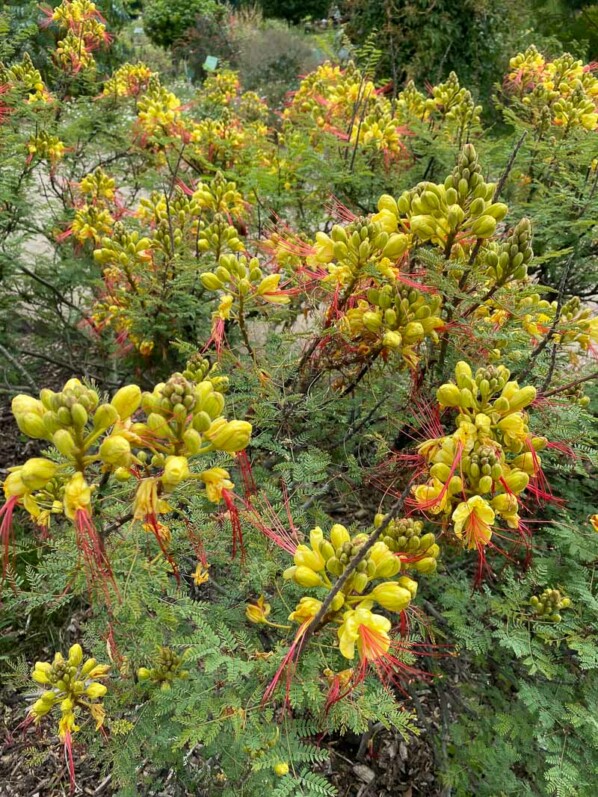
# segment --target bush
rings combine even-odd
[[[309,18],[313,20],[318,20],[327,18],[331,4],[331,0],[306,0],[303,2],[300,0],[260,0],[260,4],[266,17],[273,17],[287,20],[293,23],[297,23],[304,19]]]
[[[216,0],[150,0],[144,5],[143,18],[144,29],[151,41],[160,46],[165,47],[170,46],[184,35],[186,31],[194,26],[198,16],[214,13],[217,8]]]
[[[0,232],[2,328],[0,342],[13,442],[0,513],[3,661],[10,656],[15,728],[1,762],[10,773],[33,772],[63,759],[43,752],[62,745],[66,768],[43,778],[107,777],[114,794],[176,793],[333,796],[328,759],[351,734],[374,767],[382,727],[408,744],[418,730],[436,744],[437,778],[461,794],[593,795],[592,768],[598,749],[595,730],[598,516],[591,507],[598,453],[589,386],[596,378],[597,318],[576,293],[587,290],[595,240],[598,170],[594,160],[598,94],[593,68],[568,56],[550,60],[533,48],[512,58],[497,97],[506,125],[486,137],[482,110],[454,73],[424,93],[411,82],[393,100],[357,66],[326,63],[304,77],[279,116],[229,68],[212,73],[200,87],[168,83],[145,63],[123,63],[106,79],[95,58],[109,44],[104,21],[90,3],[64,0],[49,24],[58,41],[47,81],[27,57],[11,53],[0,71]],[[557,282],[552,290],[537,281],[545,273]]]

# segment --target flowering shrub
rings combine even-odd
[[[464,660],[485,684],[495,660],[510,674],[491,696],[517,745],[505,745],[509,793],[591,794],[592,714],[578,672],[595,670],[596,633],[587,618],[595,604],[596,517],[586,500],[575,512],[562,504],[559,468],[581,480],[595,459],[585,386],[594,380],[598,320],[571,287],[577,259],[592,257],[596,164],[586,163],[586,184],[576,182],[596,128],[592,71],[566,57],[548,63],[534,50],[514,59],[501,97],[508,120],[527,131],[497,156],[483,136],[481,109],[454,74],[425,95],[410,83],[393,103],[363,70],[326,64],[302,81],[277,124],[262,99],[241,89],[236,73],[222,69],[197,91],[175,89],[143,64],[122,64],[105,79],[93,67],[95,49],[109,40],[94,4],[64,1],[51,15],[61,34],[54,61],[60,80],[46,80],[27,58],[2,68],[0,129],[11,188],[0,198],[3,255],[13,253],[4,302],[16,297],[20,323],[10,329],[16,348],[31,335],[33,298],[48,329],[59,324],[48,356],[74,375],[58,390],[42,387],[4,345],[13,368],[28,385],[12,391],[12,414],[29,450],[4,477],[0,533],[3,549],[3,600],[13,616],[86,607],[70,654],[34,664],[32,679],[42,687],[21,729],[55,716],[73,785],[80,740],[124,793],[142,793],[164,779],[210,794],[334,794],[324,770],[328,740],[392,725],[408,740],[418,721],[409,697],[444,689],[452,702]],[[547,256],[543,220],[523,215],[555,181],[528,156],[541,151],[549,129],[560,142],[571,136],[564,206],[579,224],[576,247]],[[530,691],[534,675],[563,679],[567,747],[577,780],[549,775],[560,730],[539,708],[546,693]],[[492,745],[484,744],[463,767],[464,743],[442,765],[461,793],[499,794],[502,772],[483,781],[467,767],[486,766]],[[56,259],[29,269],[21,243],[41,234]],[[519,659],[523,725],[507,722],[514,659]],[[30,222],[25,186],[46,190],[46,218]],[[537,280],[550,257],[561,264],[554,294]],[[469,707],[452,731],[458,741],[471,734]],[[537,712],[544,729],[524,745],[523,729],[533,727]],[[548,750],[543,780],[531,751]],[[84,661],[82,645],[111,664]],[[77,34],[82,44],[75,59],[70,43]]]

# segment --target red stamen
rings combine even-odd
[[[283,672],[287,670],[286,677],[285,700],[285,704],[289,705],[290,691],[290,687],[294,671],[294,666],[296,662],[296,654],[300,653],[300,644],[305,633],[313,618],[308,618],[299,628],[293,642],[284,657],[271,682],[266,690],[262,699],[261,704],[263,706],[271,699],[277,687]]]
[[[10,550],[14,535],[13,524],[13,515],[15,507],[18,502],[18,496],[13,496],[8,499],[0,510],[0,518],[2,521],[0,525],[0,542],[3,552],[2,577],[2,583],[5,579],[10,555]]]
[[[238,544],[241,552],[241,561],[245,561],[245,552],[242,529],[239,513],[234,501],[234,494],[226,489],[222,489],[222,497],[227,508],[232,529],[232,558],[235,559]]]

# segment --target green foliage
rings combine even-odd
[[[596,202],[595,131],[526,116],[529,106],[502,84],[495,97],[505,125],[487,129],[468,90],[453,75],[426,95],[414,85],[393,99],[372,82],[396,33],[380,22],[380,39],[367,32],[344,73],[329,63],[303,81],[278,120],[275,105],[310,49],[291,28],[247,25],[231,51],[250,89],[268,88],[270,103],[240,88],[238,74],[221,69],[199,88],[180,78],[171,83],[142,64],[125,64],[107,80],[102,63],[70,73],[46,57],[46,86],[22,86],[10,69],[27,68],[32,32],[11,13],[0,20],[15,36],[1,45],[7,109],[0,126],[0,338],[8,395],[35,394],[76,374],[86,383],[69,389],[104,404],[123,383],[158,389],[139,414],[111,419],[112,443],[131,442],[123,464],[99,453],[95,408],[84,416],[70,392],[15,413],[19,448],[6,465],[41,456],[60,469],[41,489],[25,483],[22,469],[4,475],[6,496],[15,516],[15,555],[8,556],[2,604],[0,659],[12,673],[6,681],[28,694],[31,664],[78,641],[99,662],[110,661],[104,738],[88,720],[79,735],[91,766],[110,774],[115,794],[129,797],[160,789],[211,795],[331,795],[329,749],[352,735],[368,739],[373,726],[390,729],[404,741],[439,724],[436,777],[457,795],[593,795],[598,754],[596,719],[598,535],[591,524],[597,452],[594,410],[583,390],[594,376],[595,318],[575,297],[596,297]],[[448,509],[412,500],[401,512],[427,526],[392,549],[420,587],[406,615],[379,604],[378,622],[390,624],[388,650],[351,659],[338,647],[348,615],[366,596],[352,585],[343,593],[343,611],[328,605],[320,627],[300,646],[294,609],[302,598],[323,601],[339,581],[332,568],[320,568],[329,581],[305,588],[296,576],[296,547],[320,526],[323,540],[298,556],[322,557],[337,524],[346,525],[350,551],[326,556],[372,581],[371,559],[354,560],[402,491],[426,481],[432,458],[458,441],[472,448],[433,464],[452,491]],[[436,28],[422,8],[405,5],[405,55],[420,83],[465,58],[476,88],[502,79],[497,64],[507,58],[496,6],[440,4]],[[215,451],[200,434],[184,437],[197,413],[171,397],[196,395],[182,377],[160,385],[177,368],[195,385],[194,368],[204,369],[226,393],[227,413],[252,425],[251,476],[238,449]],[[491,487],[474,494],[487,505],[508,493],[492,469],[527,481],[514,498],[521,525],[497,521],[487,540],[473,524],[458,532],[451,502],[463,507],[473,491],[472,450],[479,433],[494,449],[484,451]],[[233,492],[210,499],[194,473],[170,486],[165,455],[183,459],[197,439],[206,468],[228,468]],[[179,37],[204,9],[151,3],[144,18],[159,45]],[[66,515],[65,490],[75,472],[89,479],[95,537]],[[527,390],[525,412],[502,407],[485,396],[507,367]],[[538,615],[531,600],[549,589],[567,597],[560,622]],[[499,33],[482,68],[470,51],[459,56],[454,43],[467,39],[473,51],[489,33]],[[156,501],[140,512],[132,499],[154,478]],[[110,564],[90,579],[89,538]],[[426,573],[416,549],[425,535],[437,550]],[[54,423],[73,437],[74,452],[58,452]],[[510,447],[497,427],[508,418],[522,425]],[[1,543],[11,543],[9,511],[3,508]],[[169,677],[154,677],[163,662],[177,662]],[[457,365],[464,384],[447,381]],[[463,360],[484,371],[467,376]],[[24,760],[40,765],[41,759],[27,749]]]
[[[274,17],[287,20],[290,22],[297,23],[307,18],[314,20],[326,19],[331,5],[330,0],[283,0],[259,0],[259,4],[263,10],[264,15],[268,17]]]
[[[143,21],[145,31],[152,42],[163,47],[168,47],[182,37],[188,30],[194,26],[198,17],[216,11],[216,5],[215,0],[149,0],[144,4]]]

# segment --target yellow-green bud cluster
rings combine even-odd
[[[193,195],[193,199],[197,202],[202,210],[207,210],[226,215],[241,215],[245,209],[245,202],[241,193],[237,190],[237,186],[235,182],[229,181],[219,172],[215,177],[210,184],[199,183]]]
[[[485,264],[489,274],[497,284],[502,285],[511,280],[523,280],[527,275],[527,267],[533,257],[533,251],[531,245],[532,236],[530,220],[524,218],[519,221],[504,242],[494,248],[487,250],[484,256]]]
[[[451,515],[457,536],[465,539],[469,547],[488,543],[496,514],[500,516],[512,529],[519,525],[517,496],[525,490],[532,476],[537,476],[542,463],[536,452],[547,446],[546,438],[532,436],[527,425],[527,415],[521,411],[535,399],[536,390],[531,386],[520,388],[516,381],[509,381],[509,371],[503,365],[480,368],[474,375],[468,363],[459,362],[455,369],[455,383],[446,383],[437,390],[437,398],[441,407],[457,408],[456,429],[452,434],[422,443],[418,449],[429,464],[429,481],[413,489],[416,505],[435,514]]]
[[[217,258],[224,253],[230,253],[243,252],[245,247],[239,236],[237,229],[221,214],[216,214],[212,222],[208,224],[200,223],[200,228],[199,237],[197,243],[197,248],[201,253],[212,252]]]
[[[322,232],[316,233],[315,251],[313,258],[316,263],[326,264],[332,281],[345,285],[350,284],[367,266],[382,269],[382,275],[391,275],[391,261],[396,262],[407,250],[409,241],[406,235],[386,231],[382,225],[374,220],[358,219],[345,227],[338,224],[333,226],[329,235]]]
[[[212,291],[219,290],[225,290],[229,295],[237,298],[246,306],[248,299],[260,299],[270,303],[281,304],[288,303],[289,297],[278,289],[281,277],[280,273],[264,275],[258,259],[225,254],[220,256],[217,266],[214,271],[204,272],[200,277],[205,288]]]
[[[173,681],[179,679],[185,679],[189,677],[189,672],[183,669],[185,654],[179,655],[169,647],[161,646],[158,651],[152,668],[140,667],[137,673],[139,680],[144,681],[150,681],[160,686],[161,689],[166,690],[170,689]]]
[[[343,320],[342,327],[347,329],[351,339],[392,350],[401,350],[406,360],[411,363],[413,356],[413,347],[427,338],[437,341],[438,337],[436,330],[444,324],[440,316],[441,298],[439,294],[428,294],[400,284],[390,285],[386,284],[380,288],[370,288],[367,293],[367,300],[359,300],[357,306],[348,310]]]
[[[570,607],[571,603],[570,598],[564,596],[560,590],[547,588],[542,592],[540,596],[533,595],[530,599],[530,605],[535,615],[540,619],[546,620],[557,623],[561,622],[562,618],[559,612]]]
[[[462,150],[453,173],[447,177],[444,183],[439,185],[429,182],[421,183],[413,189],[402,194],[397,201],[396,217],[407,217],[399,223],[421,241],[429,241],[443,246],[460,238],[488,239],[494,235],[497,223],[505,217],[508,209],[505,204],[493,201],[496,186],[492,183],[485,183],[475,149],[469,143]]]
[[[413,569],[422,574],[429,574],[436,571],[440,552],[434,533],[424,533],[424,522],[407,518],[395,518],[389,523],[380,539],[393,553],[398,554],[403,570]],[[373,525],[378,528],[384,520],[384,514],[376,514]]]

